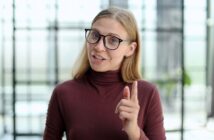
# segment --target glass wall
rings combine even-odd
[[[151,81],[157,85],[160,92],[163,105],[165,121],[165,126],[167,133],[167,139],[180,140],[182,127],[186,130],[196,130],[203,128],[206,122],[206,46],[206,1],[202,0],[193,3],[191,0],[148,0],[130,0],[122,1],[118,0],[114,1],[108,0],[93,0],[93,2],[86,0],[57,0],[53,1],[49,0],[39,0],[35,1],[23,0],[1,0],[0,5],[0,110],[0,139],[3,138],[13,139],[12,134],[15,127],[15,138],[20,139],[41,138],[44,129],[47,107],[54,86],[58,83],[62,82],[71,78],[71,69],[84,43],[84,28],[90,27],[90,23],[94,16],[102,9],[111,5],[115,5],[128,8],[134,13],[141,33],[142,43],[142,72],[145,80]],[[184,118],[182,121],[182,92],[184,96]],[[189,139],[188,131],[185,131],[184,139]],[[181,71],[184,64],[185,72]],[[184,85],[182,85],[182,78],[184,78]],[[181,125],[183,120],[184,126]]]

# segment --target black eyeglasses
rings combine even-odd
[[[119,46],[121,42],[126,41],[128,40],[123,40],[115,36],[111,35],[102,35],[97,31],[93,29],[85,29],[85,36],[86,40],[88,43],[95,44],[99,42],[102,36],[103,38],[104,47],[105,47],[110,50],[116,50]]]

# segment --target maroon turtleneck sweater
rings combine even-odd
[[[123,81],[120,75],[119,71],[115,72],[97,72],[90,70],[83,79],[73,80],[67,81],[59,85],[54,89],[49,105],[46,123],[46,127],[44,133],[43,140],[61,140],[62,138],[63,132],[66,132],[66,136],[67,140],[128,140],[128,136],[122,129],[122,123],[117,114],[114,113],[117,104],[123,97],[123,90],[126,84],[131,88],[131,84],[128,84]],[[138,81],[138,96],[140,108],[138,120],[138,123],[141,128],[141,136],[140,140],[165,140],[165,131],[163,125],[163,115],[158,91],[157,90],[154,85],[142,80]]]

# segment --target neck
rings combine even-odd
[[[98,72],[91,69],[88,71],[88,75],[89,79],[91,79],[92,82],[96,84],[103,85],[116,83],[121,82],[123,82],[120,70],[110,71],[102,72]]]

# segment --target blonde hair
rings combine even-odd
[[[113,7],[115,8],[110,8],[103,10],[96,15],[92,22],[92,25],[98,20],[102,18],[111,18],[116,20],[117,21],[124,27],[128,34],[129,38],[132,42],[136,42],[137,45],[134,54],[128,57],[124,58],[124,59],[121,66],[121,74],[124,81],[128,83],[132,83],[133,81],[141,79],[140,64],[140,38],[138,29],[136,21],[132,13],[127,10],[119,8]],[[73,73],[73,77],[74,79],[78,79],[84,76],[86,72],[90,69],[90,66],[89,61],[87,55],[86,42],[85,42],[79,59],[76,61]]]

